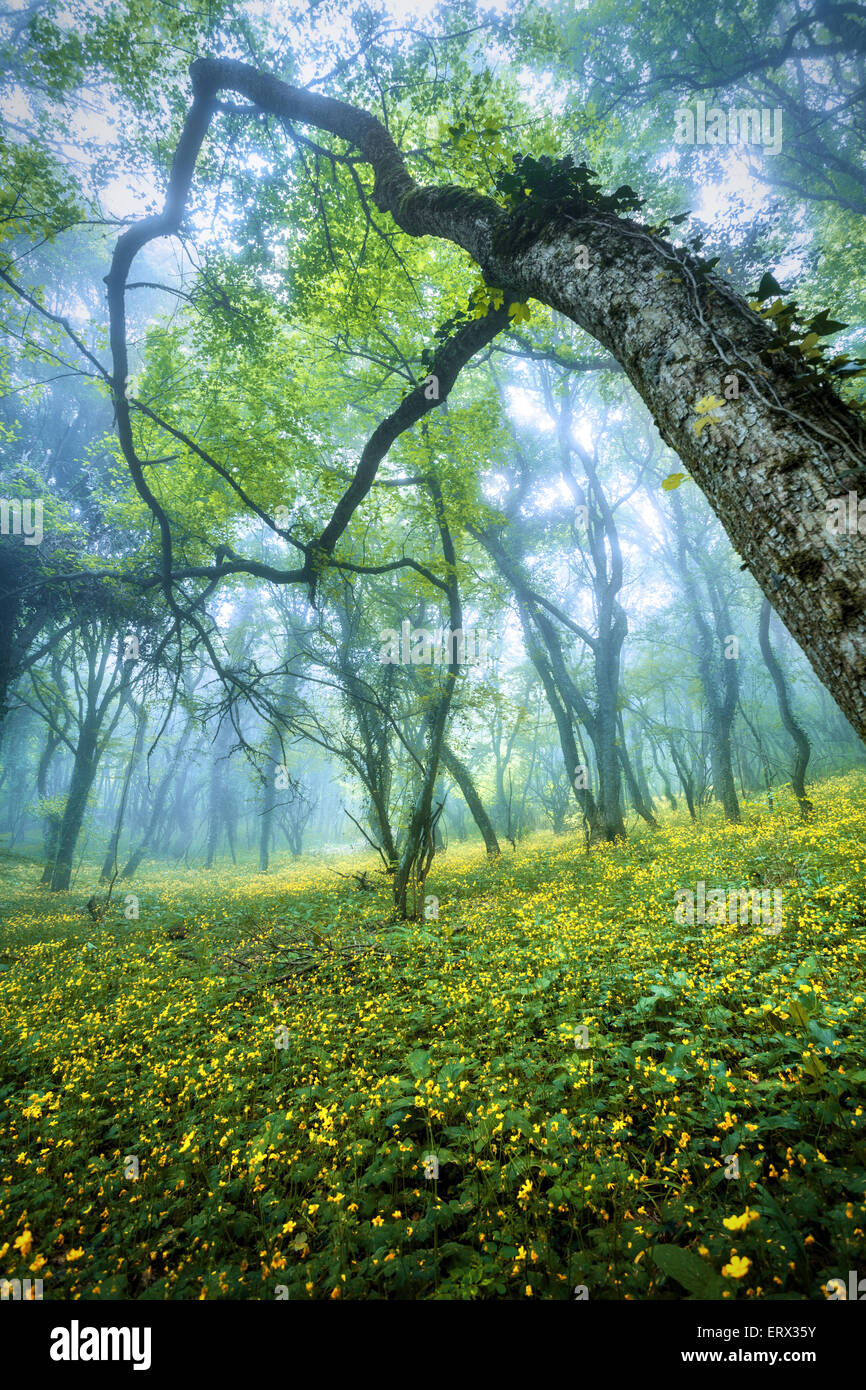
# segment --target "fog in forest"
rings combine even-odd
[[[708,6],[521,0],[149,3],[31,2],[0,12],[0,495],[0,1148],[0,1285],[74,1299],[447,1299],[734,1300],[855,1298],[864,1224],[863,829],[866,806],[866,278],[864,267],[866,28],[862,6],[825,0],[721,0]]]

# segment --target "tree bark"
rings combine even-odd
[[[866,426],[829,386],[814,374],[804,383],[796,379],[795,364],[781,355],[766,363],[759,354],[772,344],[772,329],[725,281],[636,222],[579,202],[551,208],[548,222],[532,231],[519,212],[510,213],[491,199],[454,186],[420,188],[389,133],[376,118],[358,108],[291,85],[234,59],[199,58],[190,66],[194,98],[177,146],[163,212],[135,223],[119,238],[107,280],[117,433],[136,488],[159,521],[163,552],[162,582],[171,606],[172,549],[169,521],[147,484],[136,452],[124,390],[128,365],[124,290],[133,257],[151,240],[175,232],[182,221],[197,158],[223,89],[230,89],[284,121],[312,124],[355,145],[374,170],[373,202],[409,235],[442,237],[465,249],[480,267],[485,280],[514,300],[536,299],[568,317],[609,350],[644,400],[662,436],[682,459],[764,592],[862,737],[866,734],[866,561],[860,535],[826,531],[826,502],[857,488],[866,495]],[[314,583],[320,566],[370,487],[383,452],[368,459],[300,570],[283,581]],[[724,378],[733,372],[738,377],[740,392],[698,436],[694,428],[698,401],[721,394]],[[580,269],[575,251],[586,247],[588,268]],[[406,416],[420,408],[410,392]]]
[[[107,846],[100,875],[101,882],[110,882],[115,871],[127,800],[124,796],[124,780],[118,799],[113,830]],[[132,767],[127,769],[125,779],[132,776],[142,750],[148,722],[148,715],[142,715],[141,706],[132,706],[136,721],[136,730],[131,757]]]
[[[494,829],[478,794],[468,770],[447,745],[443,743],[441,757],[444,766],[454,778],[475,821],[484,841],[488,857],[494,858],[500,855],[500,847]]]
[[[122,880],[131,878],[137,870],[147,850],[156,837],[164,812],[169,791],[177,775],[177,768],[179,764],[185,767],[185,763],[182,757],[192,732],[192,720],[189,719],[176,745],[169,756],[168,764],[156,788],[146,826],[122,870],[120,876]]]
[[[759,623],[759,645],[775,688],[781,720],[794,745],[794,761],[791,774],[792,785],[799,804],[802,817],[807,820],[814,806],[806,796],[805,775],[811,752],[811,746],[805,731],[796,719],[791,708],[787,685],[784,674],[772,647],[769,630],[772,609],[769,601],[765,598],[762,605]]]
[[[657,829],[658,825],[650,805],[645,797],[629,755],[626,742],[621,712],[617,717],[617,721],[620,737],[616,750],[618,757],[623,769],[635,811],[652,829]]]
[[[427,763],[415,801],[399,863],[395,872],[393,889],[396,911],[403,918],[420,916],[423,903],[423,890],[434,852],[432,837],[435,821],[432,804],[449,712],[460,670],[455,646],[453,662],[445,666],[439,693],[425,713],[427,736]],[[431,495],[448,577],[446,584],[451,632],[462,631],[463,621],[457,578],[457,560],[439,482],[432,475],[426,482]],[[414,900],[409,904],[410,886]]]
[[[69,889],[74,853],[86,810],[88,798],[98,766],[97,733],[94,719],[89,719],[83,724],[77,744],[65,810],[58,834],[56,855],[51,880],[51,892],[65,891]]]

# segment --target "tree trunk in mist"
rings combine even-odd
[[[144,742],[148,720],[147,715],[142,716],[140,708],[136,710],[137,726],[131,757],[132,766],[126,770],[121,786],[114,826],[106,851],[100,875],[101,882],[111,881],[115,871],[121,834],[128,798],[125,794],[128,790],[128,781],[134,773],[135,766],[141,754]]]
[[[149,817],[144,832],[129,857],[120,874],[120,879],[129,879],[135,874],[147,850],[154,841],[163,816],[169,791],[177,775],[177,766],[182,763],[182,755],[188,742],[192,729],[191,719],[187,724],[169,759],[168,765],[156,788]],[[180,789],[182,795],[182,781]]]
[[[236,803],[232,794],[228,793],[223,799],[222,815],[233,866],[237,864],[236,851]]]
[[[51,882],[57,850],[60,822],[56,816],[51,815],[42,818],[44,868],[40,880],[40,886],[47,885]],[[46,799],[48,772],[54,753],[60,741],[60,736],[49,727],[46,737],[46,741],[38,764],[36,784],[38,799]]]
[[[494,829],[478,794],[468,770],[447,745],[443,743],[441,756],[443,764],[454,778],[463,796],[484,841],[488,857],[492,858],[500,855],[500,847]]]
[[[40,886],[50,885],[52,879],[57,855],[61,821],[55,817],[47,817],[43,822],[43,852],[46,862],[40,880]]]
[[[133,256],[152,239],[175,232],[182,222],[199,152],[226,89],[287,124],[309,124],[350,142],[374,171],[373,204],[410,237],[439,237],[461,246],[480,268],[486,284],[502,288],[510,301],[536,299],[577,323],[616,358],[649,410],[664,440],[675,450],[715,511],[735,548],[858,732],[866,737],[866,560],[858,533],[830,534],[825,527],[826,503],[854,489],[866,496],[866,427],[822,379],[796,380],[796,365],[781,354],[764,361],[759,354],[773,344],[772,328],[719,276],[705,270],[689,255],[630,219],[603,212],[576,197],[565,206],[551,204],[547,221],[539,227],[487,197],[457,186],[419,187],[388,130],[377,118],[354,105],[288,84],[270,73],[231,58],[196,58],[190,68],[194,99],[176,149],[164,212],[141,220],[120,236],[107,280],[118,434],[137,489],[147,495],[121,388],[128,367],[124,288]],[[724,395],[725,378],[736,375],[740,393],[697,435],[695,406],[703,397]],[[343,504],[324,540],[329,541],[370,485],[366,476]]]
[[[459,674],[456,653],[453,663],[444,667],[440,689],[433,703],[425,712],[427,739],[427,763],[415,801],[399,863],[395,872],[393,890],[396,909],[401,918],[418,917],[422,911],[424,886],[434,852],[432,836],[435,825],[432,805],[449,713]],[[457,579],[457,559],[438,480],[431,476],[426,482],[433,502],[443,555],[449,574],[447,585],[450,631],[463,631],[463,618]],[[409,904],[410,886],[414,900]]]
[[[584,819],[588,843],[595,843],[606,838],[605,830],[595,798],[590,788],[575,785],[577,768],[582,765],[578,755],[574,729],[570,712],[560,698],[554,675],[542,649],[540,641],[534,633],[526,606],[519,600],[519,609],[529,656],[542,681],[549,706],[555,719],[567,777]]]
[[[613,841],[626,836],[619,793],[618,756],[616,746],[616,697],[619,657],[624,629],[608,641],[598,643],[594,652],[599,710],[594,712],[568,673],[558,633],[547,613],[543,612],[525,575],[491,526],[484,529],[469,528],[484,546],[510,585],[517,601],[528,654],[542,681],[547,699],[557,725],[569,780],[589,829],[589,842]],[[578,767],[587,765],[578,755],[573,716],[586,726],[594,750],[599,774],[599,796],[597,801],[589,788],[576,785]]]
[[[209,871],[213,866],[224,820],[224,801],[223,754],[227,746],[228,736],[225,729],[221,727],[211,747],[211,759],[208,781],[207,824],[205,867]]]
[[[791,773],[791,782],[800,807],[802,817],[807,820],[813,808],[811,801],[806,797],[805,776],[811,752],[810,742],[804,730],[794,716],[790,702],[786,679],[771,644],[769,628],[772,609],[769,601],[765,598],[762,605],[759,623],[759,643],[762,654],[775,688],[781,720],[794,745],[794,761]]]
[[[739,822],[741,818],[731,759],[730,723],[711,712],[710,748],[711,770],[713,789],[716,798],[722,805],[726,820],[733,823]]]
[[[715,577],[700,563],[713,616],[712,627],[703,610],[703,597],[687,557],[685,524],[682,500],[675,491],[672,500],[676,528],[675,535],[674,559],[690,614],[697,644],[697,667],[703,689],[707,709],[711,776],[714,795],[722,804],[726,820],[736,824],[741,819],[732,766],[731,733],[739,696],[736,657],[725,657],[726,640],[730,630],[730,619],[724,599],[717,587]]]
[[[677,810],[677,802],[672,790],[669,777],[659,753],[658,747],[654,739],[650,739],[651,754],[655,768],[661,779],[665,796],[672,810]]]
[[[51,880],[51,892],[65,891],[69,889],[74,854],[86,810],[88,798],[97,770],[97,734],[94,718],[87,718],[83,724],[77,744],[65,810],[58,834],[57,849]]]
[[[697,819],[694,789],[694,780],[685,758],[677,746],[673,735],[668,734],[668,744],[674,765],[676,769],[691,818],[694,823]]]
[[[278,729],[272,728],[268,742],[267,757],[260,818],[259,853],[259,873],[267,873],[269,867],[270,847],[272,839],[274,809],[276,802],[276,776],[277,760],[281,755],[281,737]]]
[[[619,742],[616,749],[626,780],[634,809],[641,818],[653,829],[657,829],[658,825],[648,798],[644,793],[629,754],[626,742],[623,722],[621,712],[616,717],[616,722],[619,732]]]

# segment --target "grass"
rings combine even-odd
[[[192,872],[145,866],[135,883],[139,919],[123,917],[124,896],[100,928],[82,910],[93,884],[56,897],[37,888],[38,866],[7,856],[0,868],[0,1274],[42,1279],[46,1299],[405,1298],[824,1299],[826,1282],[862,1264],[864,1246],[864,923],[866,783],[853,774],[814,789],[815,820],[805,827],[783,793],[773,814],[751,805],[743,827],[724,827],[714,810],[697,829],[675,814],[623,846],[586,853],[571,838],[540,834],[489,866],[479,848],[453,848],[437,859],[426,891],[439,897],[439,920],[399,926],[390,920],[387,890],[362,894],[312,860],[259,876],[253,867]],[[674,921],[674,892],[704,880],[708,888],[781,887],[785,922],[778,937],[743,924],[691,927]]]

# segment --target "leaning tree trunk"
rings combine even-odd
[[[82,728],[76,749],[71,779],[63,818],[58,832],[57,849],[50,886],[52,892],[65,891],[69,888],[74,854],[86,810],[88,798],[95,776],[98,764],[96,728],[87,720]]]
[[[658,829],[658,823],[653,813],[652,807],[641,786],[628,752],[625,736],[624,726],[621,713],[616,716],[620,739],[616,750],[622,766],[631,797],[633,806],[638,815],[653,829]]]
[[[170,522],[147,483],[144,463],[137,455],[124,386],[128,371],[125,292],[133,257],[150,241],[174,233],[183,221],[199,152],[214,118],[222,119],[220,93],[227,88],[289,127],[307,123],[350,143],[374,170],[373,204],[409,236],[443,238],[463,248],[481,269],[485,282],[505,291],[503,311],[489,327],[507,326],[507,302],[534,298],[569,317],[611,352],[645,402],[663,438],[679,455],[720,519],[732,543],[858,732],[866,737],[866,556],[857,530],[826,531],[826,503],[854,489],[866,494],[866,426],[815,372],[803,378],[799,363],[786,354],[760,355],[774,345],[773,329],[721,277],[634,220],[601,210],[576,192],[570,198],[510,211],[490,198],[456,186],[418,186],[388,130],[377,118],[354,106],[290,84],[232,58],[197,58],[190,67],[194,98],[177,144],[163,211],[132,224],[118,240],[107,280],[117,433],[134,485],[159,522],[166,558]],[[381,456],[376,444],[293,581],[312,586],[354,510],[369,492]],[[384,443],[424,412],[420,387],[408,397],[381,437]],[[697,404],[721,395],[733,375],[739,391],[697,434]],[[456,374],[439,381],[439,402],[445,399]]]
[[[447,745],[443,743],[441,756],[443,764],[454,778],[461,792],[483,838],[488,856],[492,858],[500,855],[500,847],[492,824],[482,803],[468,770]]]
[[[677,772],[692,822],[696,822],[697,818],[694,791],[694,779],[684,757],[675,742],[673,735],[668,732],[668,744],[674,765]]]
[[[148,720],[147,714],[139,707],[133,707],[137,721],[137,725],[131,758],[131,766],[128,766],[117,805],[113,830],[107,846],[100,874],[101,882],[111,882],[116,870],[118,853],[126,807],[129,780],[134,772],[135,766],[140,757],[144,742]]]
[[[691,617],[697,643],[697,667],[703,689],[708,715],[711,775],[714,795],[722,804],[726,820],[736,824],[741,818],[734,778],[731,749],[731,731],[739,696],[739,685],[735,660],[725,658],[726,632],[730,627],[724,598],[714,589],[715,579],[711,574],[704,574],[715,626],[715,634],[702,609],[702,596],[688,562],[683,507],[679,495],[674,492],[672,500],[676,523],[674,557]]]
[[[651,738],[650,743],[651,754],[654,766],[662,781],[665,796],[673,810],[677,810],[677,802],[672,790],[669,778],[655,740]]]
[[[547,701],[556,722],[569,779],[584,818],[589,842],[614,841],[626,837],[619,792],[618,761],[615,744],[615,694],[610,704],[609,667],[607,680],[599,678],[599,711],[595,713],[568,673],[559,636],[518,564],[512,558],[491,527],[482,529],[470,527],[470,531],[484,546],[511,587],[517,600],[527,652],[542,681]],[[588,786],[589,772],[585,759],[578,759],[574,718],[584,723],[595,753],[599,774],[599,797],[597,802]],[[605,644],[605,662],[615,655],[614,643]],[[581,768],[586,770],[585,778],[578,775]]]
[[[759,624],[759,643],[762,654],[775,688],[780,715],[782,722],[794,745],[795,753],[791,776],[792,785],[799,804],[802,817],[807,820],[813,808],[812,802],[806,797],[805,774],[811,752],[811,745],[805,732],[796,719],[791,708],[787,685],[784,674],[771,645],[769,630],[772,609],[769,601],[765,598],[762,605]]]
[[[259,873],[267,873],[269,868],[270,848],[273,831],[273,819],[276,800],[276,783],[277,759],[282,753],[282,739],[278,728],[274,727],[270,733],[267,749],[265,777],[263,786],[262,807],[260,815],[259,856]]]
[[[554,674],[542,648],[540,639],[534,633],[525,605],[519,601],[519,609],[529,657],[541,679],[548,704],[554,716],[568,779],[583,816],[587,843],[594,843],[608,838],[599,807],[590,788],[579,784],[575,774],[579,768],[587,766],[579,760],[574,728],[570,710],[561,699]]]
[[[401,918],[410,916],[409,888],[414,891],[410,915],[414,918],[420,914],[425,882],[434,854],[433,834],[437,815],[433,810],[433,799],[449,712],[460,668],[454,651],[454,660],[446,666],[440,690],[432,706],[428,707],[425,717],[427,737],[427,762],[410,819],[400,860],[395,872],[393,889],[395,908]],[[448,568],[447,593],[451,631],[462,631],[462,611],[456,577],[457,569],[456,554],[446,516],[442,493],[437,479],[431,476],[427,480],[427,486],[432,498],[444,559]]]
[[[216,750],[212,748],[208,782],[208,799],[205,868],[210,870],[213,866],[223,823],[222,812],[222,770],[219,764]]]
[[[150,845],[155,841],[160,824],[162,820],[169,791],[177,775],[177,765],[186,765],[182,756],[192,731],[191,719],[187,724],[176,746],[171,752],[166,769],[157,785],[146,827],[119,875],[122,880],[131,878],[136,872]]]

